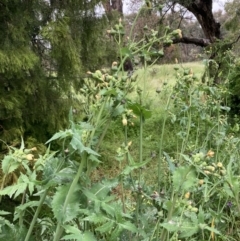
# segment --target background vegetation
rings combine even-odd
[[[239,87],[238,32],[239,14],[236,10],[240,4],[236,1],[229,1],[225,6],[225,12],[212,13],[210,1],[147,1],[140,3],[138,12],[123,16],[122,1],[101,1],[105,13],[99,15],[100,1],[1,1],[0,96],[1,181],[0,190],[0,240],[51,240],[55,241],[62,240],[149,240],[192,240],[239,240],[239,216],[240,212],[239,193],[240,180],[239,155]],[[203,14],[197,10],[202,6],[207,19],[214,20],[208,28],[199,17]],[[197,22],[190,13],[197,17]]]

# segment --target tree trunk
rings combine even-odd
[[[111,14],[112,10],[118,11],[122,16],[123,12],[123,5],[122,0],[107,0],[102,3],[105,10],[106,14]]]
[[[213,15],[212,8],[212,0],[177,0],[173,2],[179,4],[184,7],[194,15],[198,21],[201,26],[203,31],[206,38],[204,41],[204,39],[200,40],[196,40],[196,38],[189,38],[180,40],[177,42],[182,42],[192,44],[190,43],[195,44],[202,47],[210,44],[215,42],[217,39],[221,39],[221,33],[220,29],[221,25],[215,19]]]
[[[220,39],[220,23],[216,22],[212,12],[212,0],[194,0],[196,1],[192,1],[190,4],[182,5],[184,6],[191,12],[192,12],[197,19],[202,28],[203,31],[207,39],[212,43],[216,41],[216,39]]]

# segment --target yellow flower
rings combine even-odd
[[[31,151],[37,151],[37,149],[38,148],[35,147],[31,148]]]
[[[204,184],[204,180],[202,179],[199,180],[199,185],[203,185]]]

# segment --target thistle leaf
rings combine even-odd
[[[9,155],[7,155],[7,157],[6,155],[2,161],[2,170],[4,174],[8,174],[16,170],[21,164],[21,163],[16,161],[16,160],[13,156]]]
[[[23,191],[25,191],[27,187],[27,183],[18,183],[18,184],[10,186],[7,187],[0,191],[0,195],[8,195],[11,199],[14,194],[15,194],[14,198],[15,198],[19,195],[23,193],[25,192]]]
[[[76,188],[75,192],[71,195],[70,199],[66,208],[66,210],[63,210],[65,200],[69,190],[70,186],[71,185],[65,185],[67,186],[62,186],[58,187],[56,192],[53,198],[52,203],[52,208],[54,215],[58,222],[64,223],[72,220],[78,215],[79,211],[79,197],[77,194],[79,190],[79,188]]]
[[[78,228],[68,225],[66,225],[64,226],[66,233],[69,233],[63,237],[62,238],[62,239],[67,240],[73,240],[73,239],[77,241],[96,241],[96,239],[93,234],[93,233],[87,231],[83,233],[84,232],[81,232]]]
[[[182,191],[187,191],[196,184],[197,176],[196,178],[196,173],[194,168],[190,166],[181,166],[175,170],[172,177],[174,189],[177,191],[184,190]]]

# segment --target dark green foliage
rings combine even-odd
[[[234,66],[233,67],[231,74],[229,77],[229,86],[230,94],[231,92],[230,98],[231,114],[234,115],[236,115],[235,114],[239,116],[240,114],[240,60],[237,60]]]
[[[105,18],[96,17],[94,8],[99,1],[45,1],[41,0],[37,1],[9,1],[5,0],[0,2],[0,117],[0,139],[10,142],[22,135],[35,137],[40,143],[46,141],[53,133],[67,125],[69,108],[73,103],[72,97],[77,94],[75,87],[81,85],[82,73],[86,71],[90,66],[96,68],[101,66],[107,59],[106,43],[111,40],[106,38],[104,27],[106,24]],[[109,51],[110,55],[113,55],[113,51]]]

